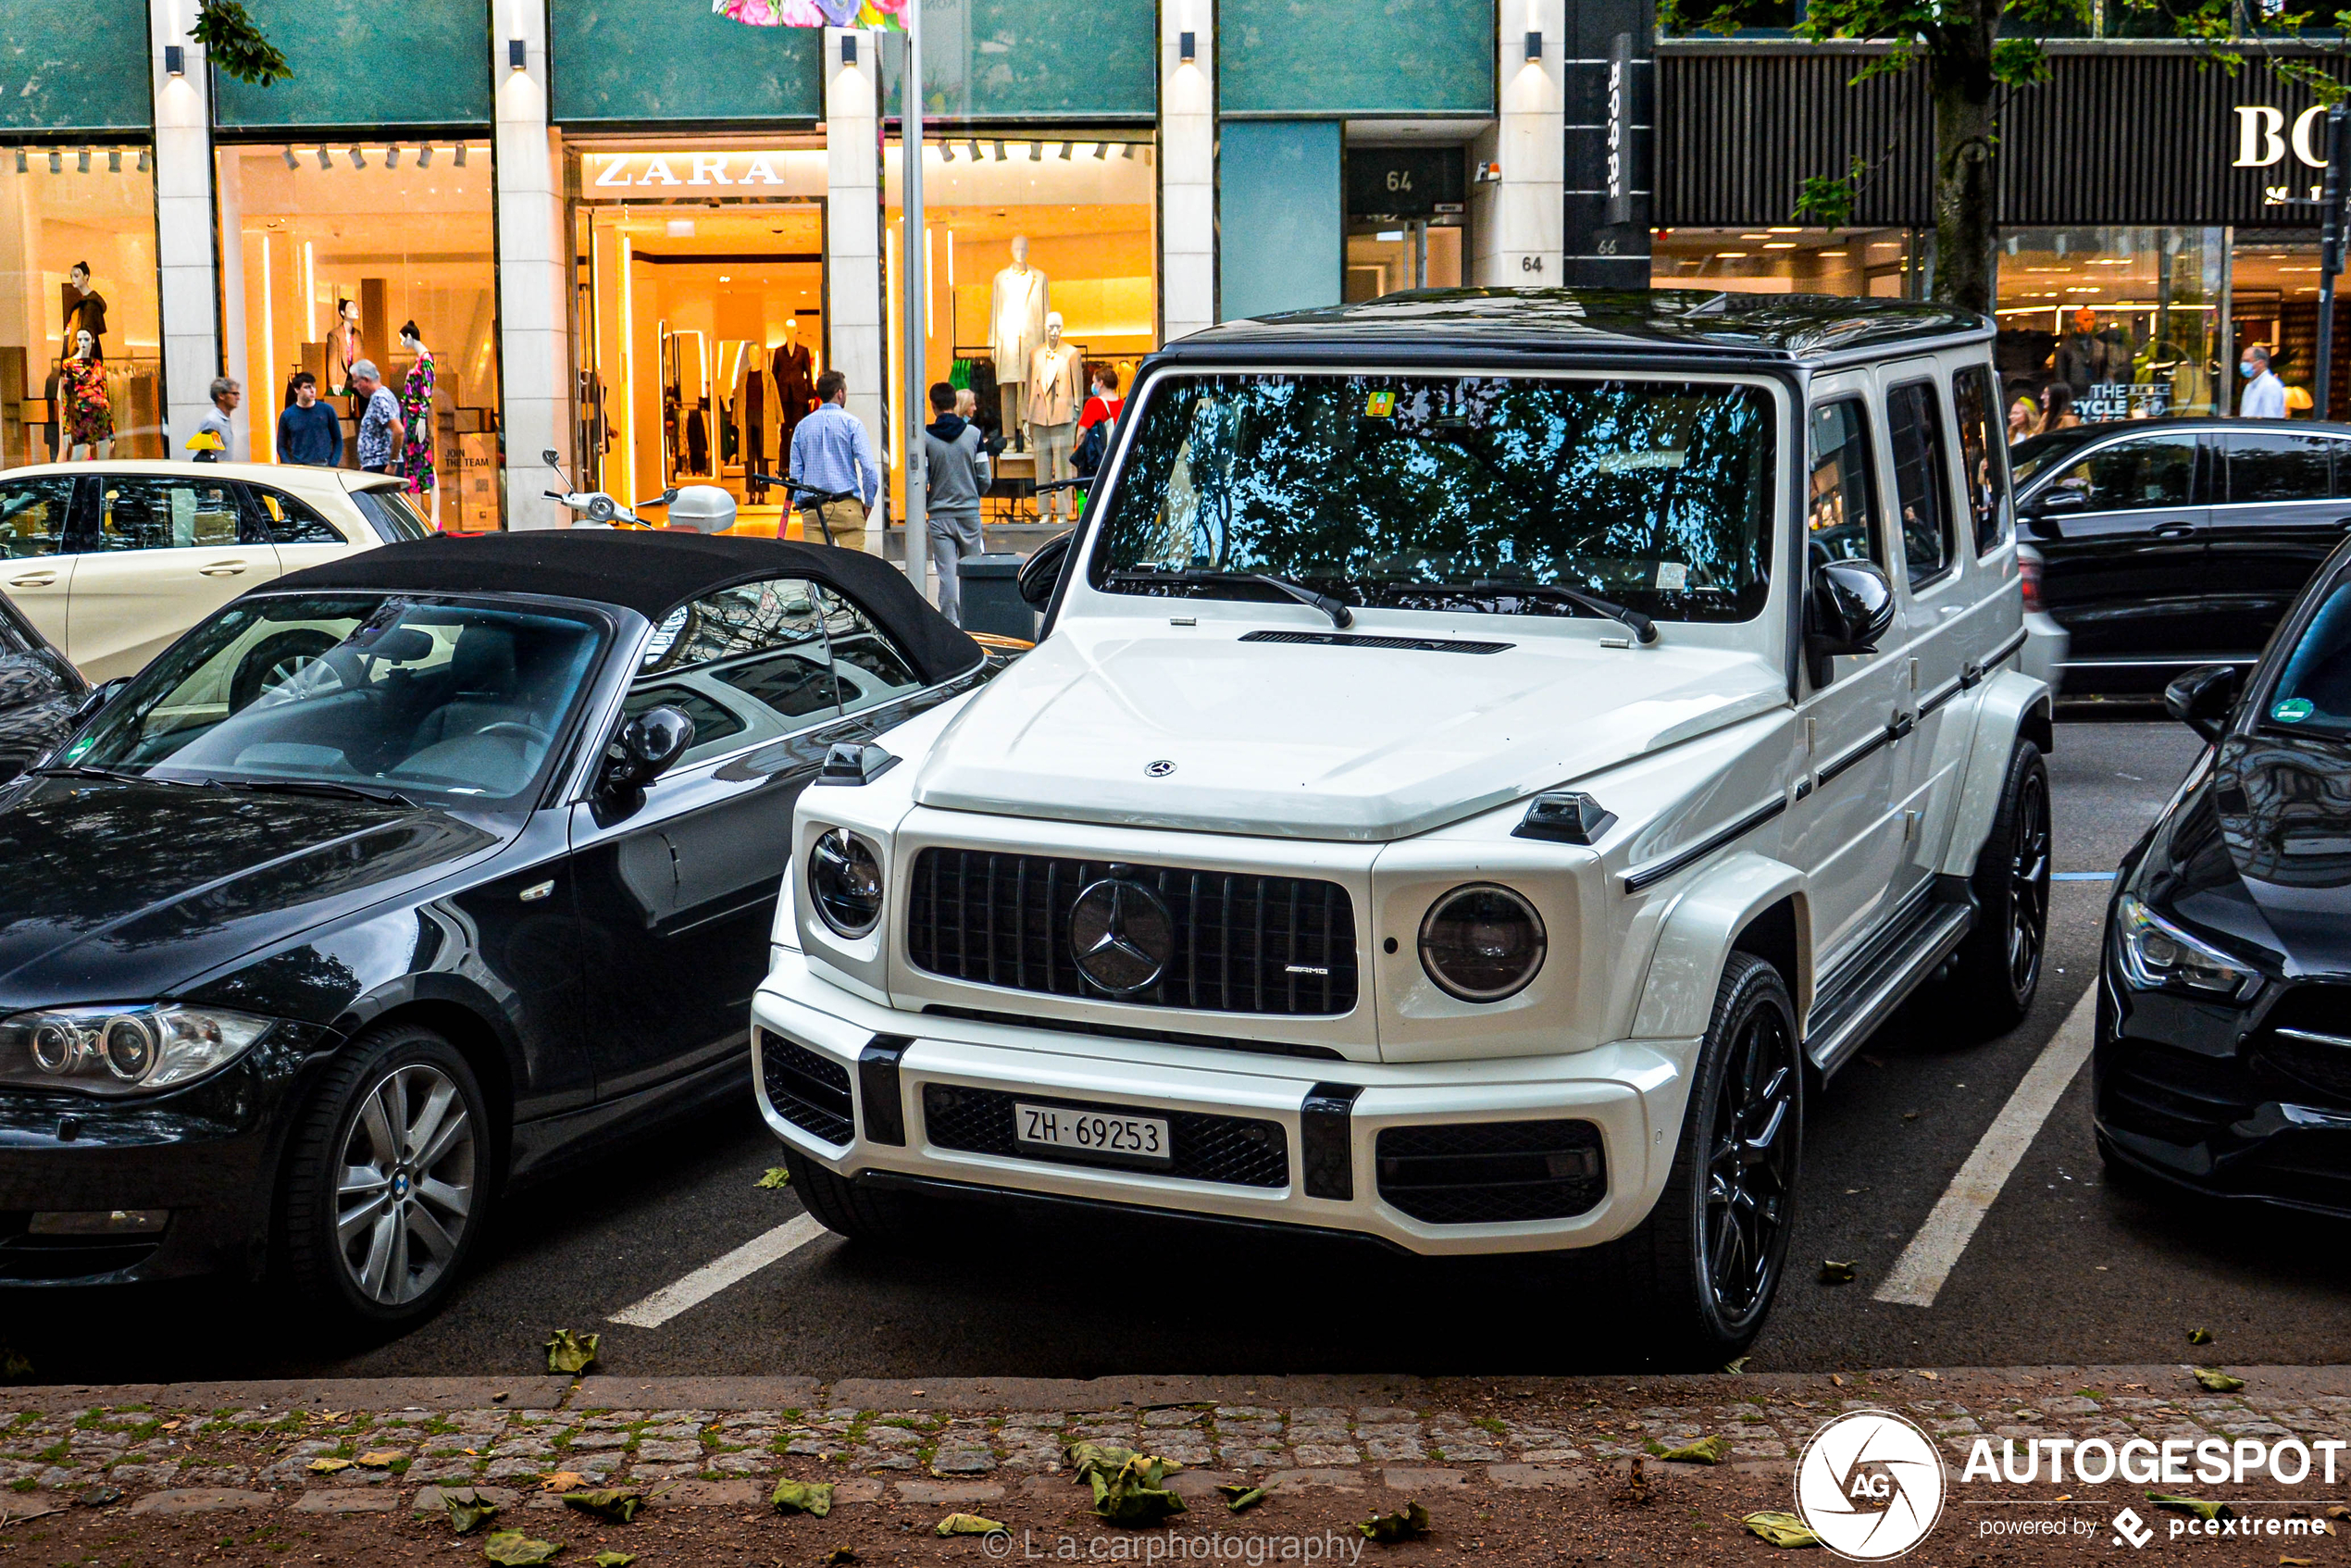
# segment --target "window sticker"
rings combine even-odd
[[[2272,706],[2271,718],[2283,723],[2298,723],[2311,716],[2316,709],[2311,700],[2297,697],[2281,701]]]
[[[1660,591],[1684,591],[1687,585],[1687,566],[1684,563],[1661,561],[1658,564],[1655,586]]]
[[[1368,393],[1365,408],[1366,417],[1391,418],[1395,413],[1397,395],[1393,391],[1378,391]]]

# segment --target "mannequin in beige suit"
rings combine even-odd
[[[1002,430],[1009,439],[1018,436],[1026,428],[1029,370],[1034,354],[1044,340],[1050,303],[1050,285],[1045,274],[1028,265],[1029,241],[1023,235],[1011,240],[1012,265],[1000,271],[993,280],[989,323],[990,353],[997,371]]]
[[[1084,403],[1082,356],[1075,346],[1063,342],[1064,320],[1059,313],[1048,313],[1044,322],[1044,340],[1033,353],[1027,378],[1028,433],[1038,456],[1036,476],[1039,483],[1075,478],[1073,464],[1076,423]],[[1048,506],[1056,517],[1068,516],[1070,495],[1065,490],[1042,498],[1041,516]]]

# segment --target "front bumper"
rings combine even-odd
[[[1425,1255],[1531,1251],[1601,1244],[1634,1228],[1654,1202],[1674,1152],[1697,1040],[1622,1042],[1574,1053],[1486,1061],[1387,1064],[1122,1039],[896,1010],[848,993],[812,975],[801,954],[784,950],[753,1002],[754,1079],[763,1117],[785,1143],[841,1176],[1140,1207],[1228,1220],[1358,1233]],[[1170,1164],[1148,1170],[1017,1151],[1007,1135],[1013,1097],[1168,1119],[1176,1152]],[[1536,1210],[1540,1218],[1494,1218]]]

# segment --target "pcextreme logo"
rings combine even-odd
[[[1866,1410],[1848,1412],[1824,1425],[1810,1440],[1797,1467],[1795,1501],[1797,1514],[1832,1553],[1857,1562],[1874,1562],[1897,1558],[1922,1542],[1938,1521],[1945,1501],[1946,1475],[1941,1457],[1925,1433],[1911,1422],[1885,1411]]]

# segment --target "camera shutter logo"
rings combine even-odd
[[[1938,1519],[1945,1502],[1946,1476],[1941,1457],[1930,1437],[1914,1424],[1889,1412],[1856,1411],[1831,1421],[1812,1437],[1798,1463],[1796,1480],[1796,1511],[1831,1552],[1856,1562],[1882,1562],[1900,1556],[1925,1539]]]

